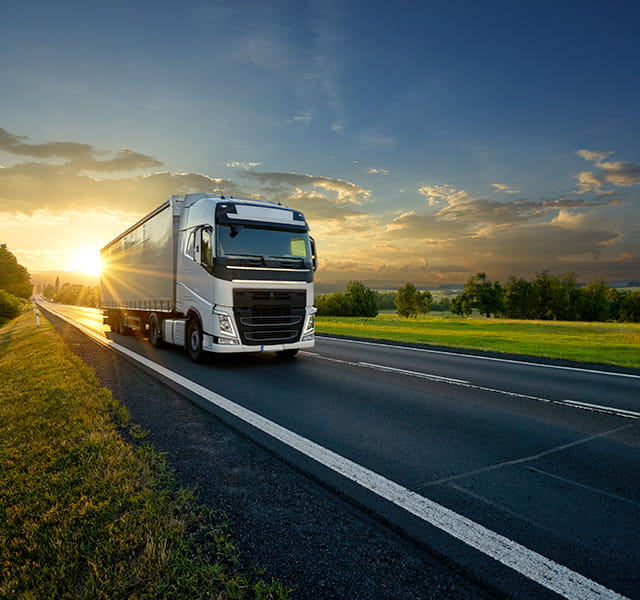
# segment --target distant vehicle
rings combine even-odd
[[[205,352],[275,352],[284,357],[294,356],[300,349],[314,347],[314,308],[313,277],[317,264],[315,245],[304,216],[301,212],[269,202],[199,193],[173,196],[102,248],[101,301],[105,321],[115,333],[128,334],[135,330],[147,335],[151,344],[157,348],[165,344],[184,345],[192,360],[199,361]]]

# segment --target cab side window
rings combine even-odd
[[[196,240],[195,233],[195,229],[189,234],[185,248],[185,255],[189,257],[191,260],[195,260],[195,238]]]
[[[211,228],[204,227],[201,231],[201,262],[204,266],[209,267],[213,264],[213,237]]]

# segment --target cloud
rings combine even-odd
[[[622,201],[617,198],[599,198],[590,201],[579,199],[547,199],[536,201],[525,199],[505,202],[487,198],[476,198],[464,190],[457,190],[451,186],[445,185],[424,185],[417,190],[426,197],[429,205],[438,209],[430,218],[437,221],[441,220],[456,222],[461,229],[468,227],[486,230],[486,226],[516,226],[535,220],[550,219],[556,216],[561,209],[583,209],[615,205]]]
[[[473,198],[468,193],[463,190],[457,191],[452,186],[445,184],[440,185],[424,185],[418,188],[418,191],[427,198],[429,205],[435,206],[444,201],[449,205],[462,203]]]
[[[607,186],[622,187],[628,187],[640,184],[640,165],[625,161],[605,161],[612,152],[600,152],[588,150],[580,150],[576,153],[582,158],[594,163],[599,170],[595,172],[591,171],[580,172],[576,177],[578,181],[578,188],[575,193],[582,194],[593,192],[604,194],[610,194],[614,191],[603,189]]]
[[[234,161],[226,163],[226,166],[234,168],[240,167],[247,170],[262,165],[262,162],[247,162]]]
[[[154,167],[162,166],[161,162],[149,156],[141,154],[126,148],[122,148],[117,152],[113,158],[100,161],[89,157],[72,161],[66,165],[68,168],[80,171],[114,172],[121,171],[129,171]]]
[[[369,191],[355,184],[344,180],[304,174],[269,172],[247,172],[241,174],[245,177],[267,186],[267,191],[274,193],[282,192],[288,188],[314,187],[324,189],[335,194],[335,202],[340,203],[346,203],[360,205],[368,199],[370,195]]]
[[[238,187],[230,181],[193,173],[175,173],[161,172],[147,175],[114,179],[97,179],[66,169],[65,165],[59,166],[40,163],[26,163],[0,170],[0,200],[4,211],[31,215],[42,208],[52,212],[74,210],[120,210],[130,212],[145,213],[171,194],[218,190],[221,184],[227,193],[235,193]]]
[[[495,184],[491,184],[496,190],[509,194],[517,194],[522,193],[518,190],[513,189],[506,185],[502,184],[498,184],[494,183]]]
[[[75,159],[82,158],[94,155],[95,151],[92,146],[73,142],[52,142],[41,144],[27,144],[20,141],[27,139],[25,136],[17,136],[8,132],[4,129],[0,127],[0,149],[7,152],[17,155],[30,156],[38,158],[50,158],[57,157],[71,159]]]
[[[390,172],[386,169],[378,168],[370,168],[365,172],[368,174],[388,175],[389,173]]]
[[[100,172],[107,172],[128,171],[153,167],[162,166],[161,162],[152,157],[124,148],[117,151],[113,157],[102,160],[98,158],[108,153],[94,149],[91,145],[72,142],[51,142],[40,144],[27,144],[20,141],[28,138],[24,136],[17,136],[8,132],[0,127],[0,150],[16,155],[29,156],[41,159],[49,159],[58,158],[67,159],[62,168],[68,173],[89,171]],[[41,164],[51,166],[50,163],[28,163],[33,164]]]
[[[576,154],[581,157],[585,160],[591,162],[595,162],[597,163],[602,161],[612,154],[612,152],[601,152],[582,149],[583,150],[578,150]]]
[[[313,115],[311,111],[299,113],[290,119],[287,120],[288,123],[295,123],[293,124],[299,123],[305,126],[309,126],[313,119]]]

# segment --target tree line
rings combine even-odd
[[[47,298],[53,301],[65,304],[92,307],[100,307],[100,290],[99,286],[87,286],[78,284],[64,283],[61,287],[59,277],[57,277],[55,284],[47,284],[42,290],[42,295]]]
[[[381,310],[395,309],[400,316],[409,318],[435,311],[449,311],[460,316],[469,316],[475,310],[488,317],[534,320],[598,321],[617,321],[640,322],[640,291],[625,291],[612,288],[600,278],[587,285],[578,284],[575,273],[567,273],[557,276],[545,270],[537,273],[531,281],[513,276],[509,277],[504,285],[497,281],[491,281],[485,273],[479,273],[469,278],[462,292],[451,300],[444,298],[436,301],[428,290],[420,291],[412,283],[408,283],[394,292],[380,292],[372,290],[359,281],[350,281],[343,294],[338,292],[318,296],[315,301],[319,316],[351,316],[374,317]]]
[[[491,281],[485,273],[479,273],[469,278],[462,293],[452,299],[451,312],[461,316],[468,316],[475,309],[488,318],[492,316],[517,319],[537,320],[590,321],[617,321],[640,322],[640,292],[636,291],[629,292],[612,288],[601,279],[596,279],[590,284],[583,286],[577,283],[576,273],[565,273],[559,276],[544,270],[537,273],[532,280],[510,276],[504,285],[497,281]]]
[[[315,300],[318,316],[353,316],[374,317],[382,310],[394,309],[403,317],[415,317],[419,314],[425,314],[431,311],[449,311],[451,303],[449,299],[445,298],[435,302],[432,295],[429,291],[419,291],[413,284],[409,283],[396,291],[382,292],[372,290],[359,281],[350,281],[343,293],[338,292],[319,295]]]

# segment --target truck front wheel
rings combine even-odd
[[[202,338],[202,328],[199,319],[192,315],[187,324],[186,344],[188,353],[192,361],[199,362],[203,359]]]

